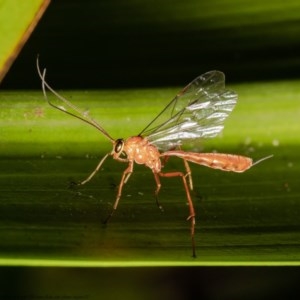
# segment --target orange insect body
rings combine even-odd
[[[126,154],[129,161],[133,161],[139,164],[144,164],[156,173],[161,171],[161,167],[160,154],[157,148],[153,145],[149,143],[147,139],[139,136],[129,137],[126,141],[125,139],[123,150]]]
[[[206,166],[211,168],[218,169],[225,171],[240,172],[244,172],[252,166],[252,159],[248,157],[237,155],[218,153],[205,153],[187,152],[180,150],[173,150],[160,153],[158,149],[147,140],[147,139],[140,136],[133,136],[124,141],[124,145],[122,151],[126,154],[128,161],[133,161],[138,164],[143,164],[150,168],[153,172],[158,173],[160,172],[162,167],[160,157],[166,157],[175,156],[197,164]],[[114,152],[113,158],[116,159],[119,157],[119,153]]]
[[[252,159],[244,156],[235,155],[218,153],[198,153],[179,151],[168,151],[161,154],[161,156],[176,156],[184,159],[190,162],[206,166],[211,168],[223,170],[223,171],[244,172],[252,166]]]
[[[185,152],[181,150],[181,145],[186,141],[193,139],[214,137],[223,130],[223,123],[236,104],[237,97],[236,93],[225,89],[225,78],[223,73],[218,71],[210,71],[198,77],[183,89],[165,108],[139,135],[131,137],[125,140],[121,139],[114,139],[94,120],[66,99],[61,96],[45,82],[45,69],[42,75],[37,61],[38,73],[42,81],[42,87],[45,98],[51,106],[63,112],[73,116],[91,125],[97,129],[113,143],[113,150],[102,158],[95,170],[85,180],[80,182],[79,186],[86,183],[98,172],[106,158],[110,155],[117,161],[128,163],[127,167],[123,172],[112,211],[105,222],[110,218],[117,207],[122,193],[123,186],[128,180],[133,171],[134,163],[143,164],[152,170],[156,184],[155,194],[157,204],[161,208],[158,202],[158,194],[161,188],[160,177],[181,177],[189,206],[189,215],[192,244],[193,257],[196,257],[194,236],[195,226],[195,212],[190,192],[193,188],[191,172],[188,162],[190,162],[225,171],[243,172],[253,166],[252,159],[247,157],[237,155],[213,153],[205,153]],[[163,173],[161,169],[171,155],[183,159],[185,172],[176,171]],[[46,87],[67,107],[53,104],[46,96]]]

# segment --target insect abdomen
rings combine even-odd
[[[252,159],[244,156],[234,155],[229,154],[211,153],[199,153],[179,151],[168,151],[160,155],[163,156],[176,156],[187,160],[194,163],[206,166],[211,168],[223,170],[223,171],[244,172],[252,166]]]

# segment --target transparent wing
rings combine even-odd
[[[160,149],[165,150],[176,147],[184,143],[185,141],[200,138],[210,138],[214,137],[222,131],[223,127],[223,123],[235,106],[237,99],[237,93],[225,89],[225,77],[223,73],[219,71],[210,71],[196,78],[181,91],[165,108],[140,134],[147,137],[149,141]]]

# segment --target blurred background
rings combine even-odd
[[[1,288],[0,295],[1,299],[28,299],[33,300],[37,299],[48,300],[58,299],[63,300],[81,300],[116,299],[141,300],[164,299],[181,300],[185,299],[236,300],[243,299],[247,300],[284,299],[294,299],[298,293],[299,271],[295,268],[269,268],[265,267],[259,268],[252,267],[220,268],[214,267],[190,268],[186,267],[180,268],[79,268],[37,268],[7,268],[0,270]]]
[[[190,0],[186,1],[174,0],[157,1],[153,0],[144,1],[134,0],[109,0],[65,1],[52,1],[38,25],[2,83],[2,89],[26,89],[39,88],[35,64],[36,56],[40,55],[41,64],[48,68],[48,76],[57,88],[83,88],[88,89],[155,86],[184,85],[197,76],[209,70],[218,69],[222,70],[230,81],[248,81],[299,78],[300,58],[300,2],[296,0],[269,0],[265,1],[255,0],[218,0],[206,1]]]

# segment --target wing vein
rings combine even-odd
[[[201,138],[213,138],[223,130],[223,123],[236,105],[237,95],[235,92],[225,89],[225,77],[223,73],[219,71],[210,71],[196,78],[181,91],[165,108],[154,120],[147,125],[140,135],[147,137],[149,141],[160,149],[165,150],[178,147],[186,141]]]

